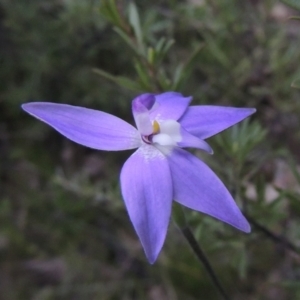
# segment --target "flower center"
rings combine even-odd
[[[182,141],[182,137],[180,131],[180,124],[174,120],[167,120],[160,123],[158,123],[155,119],[152,124],[152,133],[149,135],[142,135],[142,139],[145,143],[150,144],[158,144],[164,146],[176,146],[178,142]]]
[[[160,128],[159,124],[155,119],[152,125],[153,130],[152,134],[145,136],[142,135],[142,139],[145,143],[150,144],[152,144],[153,137],[154,135],[159,133],[160,132]]]

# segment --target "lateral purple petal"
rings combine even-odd
[[[77,143],[94,149],[115,151],[120,150],[133,149],[139,147],[141,143],[140,135],[136,129],[131,125],[115,116],[99,111],[70,105],[41,102],[22,104],[22,108],[27,112],[38,119],[46,123],[71,140]]]
[[[150,112],[150,116],[151,120],[155,119],[159,121],[171,119],[174,120],[178,120],[184,113],[188,107],[193,97],[185,97],[181,94],[176,92],[166,92],[155,96],[156,102]]]
[[[177,143],[179,147],[186,148],[186,147],[190,148],[197,148],[205,151],[209,153],[209,154],[213,154],[213,151],[209,144],[203,140],[191,134],[181,127],[180,130],[180,132],[182,139],[181,141]]]
[[[246,118],[252,114],[256,111],[256,109],[250,108],[237,108],[231,107],[209,106],[190,106],[186,111],[179,121],[180,123],[187,131],[201,139],[205,139],[210,137],[232,126]]]
[[[144,145],[137,150],[125,163],[121,172],[121,185],[122,193],[127,209],[127,210],[136,232],[140,239],[146,255],[150,263],[154,263],[163,245],[165,239],[171,213],[172,197],[172,185],[170,172],[167,160],[163,154],[151,145]]]
[[[174,200],[189,208],[202,212],[231,225],[244,232],[250,232],[250,225],[242,214],[235,202],[226,188],[220,180],[207,165],[194,156],[184,150],[177,148],[167,157],[169,164],[172,176],[174,196]]]

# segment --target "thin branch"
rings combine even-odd
[[[212,267],[208,259],[198,243],[192,232],[188,226],[183,226],[185,227],[180,227],[180,229],[189,244],[197,257],[199,260],[204,266],[214,284],[217,288],[219,292],[225,300],[230,300],[230,299],[223,288]]]
[[[247,214],[248,213],[243,212],[245,216],[248,220],[256,229],[260,231],[266,236],[274,242],[282,245],[286,248],[292,251],[298,255],[300,255],[300,249],[292,243],[285,238],[282,237],[274,233],[264,226],[256,221],[256,220]]]

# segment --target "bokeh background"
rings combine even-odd
[[[151,66],[145,66],[144,62],[114,29],[115,24],[104,9],[109,0],[0,0],[0,280],[0,300],[30,299],[39,300],[65,299],[76,300],[87,299],[212,300],[220,298],[205,269],[197,260],[180,232],[171,220],[166,242],[158,260],[153,266],[149,265],[127,215],[119,190],[119,171],[131,151],[113,153],[91,150],[71,142],[21,110],[20,104],[31,101],[48,101],[84,106],[105,111],[118,116],[132,123],[131,100],[142,91],[160,92],[167,89],[173,89],[194,97],[193,104],[210,104],[257,108],[257,113],[248,121],[208,140],[216,153],[210,158],[197,151],[192,152],[205,160],[224,182],[251,221],[252,233],[247,235],[202,214],[186,210],[186,215],[192,230],[231,299],[255,300],[262,299],[300,299],[300,90],[296,88],[300,75],[300,22],[289,17],[300,15],[298,11],[281,2],[273,0],[233,0],[137,1],[136,7],[140,15],[140,25],[145,51],[157,47],[162,38],[176,41],[163,57]],[[126,24],[128,18],[128,11],[133,2],[120,0],[115,3]],[[133,49],[136,31],[129,28]]]

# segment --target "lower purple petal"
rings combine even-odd
[[[77,143],[94,149],[115,151],[120,150],[133,149],[139,147],[141,143],[141,139],[137,130],[131,125],[115,116],[99,111],[70,105],[41,102],[34,102],[32,103],[23,104],[22,107],[25,111],[42,121],[46,123],[71,140]]]
[[[179,121],[183,128],[184,128],[190,133],[202,139],[206,139],[232,126],[246,118],[255,112],[256,110],[252,108],[236,108],[232,107],[210,106],[190,106],[186,111]]]
[[[173,182],[174,200],[189,208],[202,212],[229,224],[244,232],[250,232],[250,226],[226,188],[220,180],[209,167],[197,158],[184,150],[178,148],[173,150],[171,154],[167,158],[169,162]]]
[[[144,145],[137,150],[125,163],[121,172],[121,185],[122,193],[127,209],[129,215],[137,234],[140,239],[147,257],[150,263],[154,263],[163,245],[165,239],[171,213],[172,197],[172,184],[170,172],[166,157],[157,149],[150,145]]]

